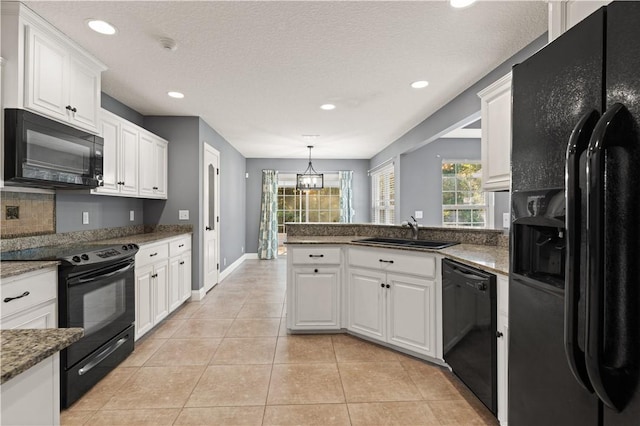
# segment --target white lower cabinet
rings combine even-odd
[[[57,352],[1,386],[1,396],[0,425],[58,425],[60,421],[60,398],[59,355]],[[57,327],[57,268],[41,270],[3,279],[1,285],[2,298],[16,298],[2,302],[0,329],[37,329]]]
[[[349,248],[348,297],[348,330],[399,347],[435,358],[442,358],[438,335],[439,322],[437,314],[438,294],[438,265],[435,255],[426,253],[403,253],[397,250],[386,250],[362,248]]]
[[[508,352],[509,324],[508,320],[509,316],[508,304],[509,296],[509,281],[507,276],[497,275],[497,330],[498,334],[497,345],[497,377],[498,419],[501,425],[507,425],[508,421]]]
[[[167,239],[142,246],[136,255],[135,261],[136,265],[135,302],[136,306],[135,323],[135,340],[137,340],[153,328],[189,298],[191,293],[191,235],[179,236],[181,237]]]
[[[290,246],[288,250],[288,260],[287,313],[287,328],[291,330],[335,330],[340,329],[340,299],[342,269],[340,265],[341,261],[341,247],[317,247],[313,248]]]
[[[169,250],[170,254],[169,269],[169,312],[171,313],[176,309],[184,302],[190,298],[191,294],[191,237],[187,236],[171,242]]]

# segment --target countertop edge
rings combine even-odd
[[[60,262],[56,261],[5,261],[0,263],[0,279],[4,279],[24,274],[42,269],[57,268]]]
[[[4,384],[30,368],[82,338],[84,334],[83,328],[58,328],[54,329],[22,329],[0,330],[1,341],[0,348],[1,369],[0,384]]]
[[[466,244],[460,244],[440,249],[433,249],[421,247],[405,247],[394,245],[374,244],[358,241],[361,237],[352,237],[342,236],[332,237],[328,236],[314,237],[306,236],[304,237],[289,237],[286,243],[288,245],[343,245],[362,246],[385,249],[391,249],[415,252],[423,252],[436,254],[440,254],[444,256],[468,265],[474,267],[496,274],[508,276],[508,248],[496,246],[489,246]],[[496,251],[493,261],[479,260],[480,255],[487,257],[487,249],[492,249]],[[501,267],[495,264],[505,265]],[[503,259],[501,263],[499,257]]]

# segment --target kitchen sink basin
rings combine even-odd
[[[373,237],[354,241],[370,244],[388,245],[406,247],[414,247],[436,249],[440,249],[452,246],[458,244],[457,242],[448,242],[424,240],[401,239]]]

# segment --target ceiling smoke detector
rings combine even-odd
[[[161,38],[159,41],[162,48],[169,51],[173,51],[177,50],[177,42],[174,40],[170,38]]]

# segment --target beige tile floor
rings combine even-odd
[[[348,335],[287,335],[285,321],[286,259],[274,261],[246,261],[201,301],[187,303],[136,344],[135,350],[124,362],[71,407],[61,413],[61,425],[408,425],[498,425],[494,417],[451,373],[439,367]]]

